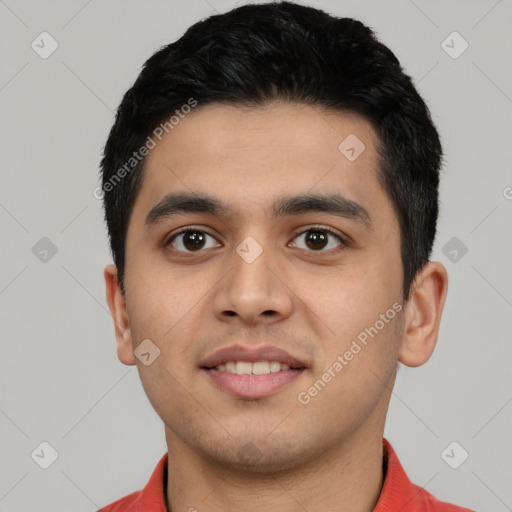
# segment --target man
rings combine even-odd
[[[425,364],[434,350],[447,289],[447,272],[440,263],[429,261],[436,230],[441,145],[427,108],[392,52],[378,41],[370,29],[354,19],[338,19],[319,10],[284,2],[276,4],[248,5],[194,24],[179,40],[153,54],[120,105],[102,160],[102,195],[115,265],[105,267],[107,299],[115,324],[118,358],[126,365],[136,364],[147,396],[164,423],[167,448],[146,487],[100,510],[105,511],[301,511],[376,512],[469,511],[440,501],[410,482],[389,442],[382,435],[398,363],[413,367]]]

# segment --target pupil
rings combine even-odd
[[[306,242],[310,248],[323,248],[326,244],[326,240],[327,238],[325,234],[319,231],[310,231],[310,235],[306,237]]]
[[[193,248],[192,249],[200,247],[204,244],[204,236],[197,232],[189,231],[185,233],[184,240],[184,244],[188,249]]]

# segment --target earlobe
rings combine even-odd
[[[404,330],[402,344],[400,348],[398,360],[407,366],[414,367],[420,366],[427,362],[433,353],[437,340],[442,313],[447,293],[448,283],[448,276],[445,268],[440,262],[428,262],[417,275],[412,286],[410,297],[404,312]]]
[[[114,323],[117,346],[117,354],[120,361],[126,365],[136,365],[133,349],[132,337],[126,307],[126,303],[118,281],[117,269],[113,263],[105,267],[104,271],[104,275],[106,287],[106,295],[107,301]]]

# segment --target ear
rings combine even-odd
[[[117,267],[113,264],[105,266],[104,275],[106,286],[106,297],[111,314],[114,321],[117,344],[117,354],[120,361],[126,365],[136,365],[133,349],[131,330],[129,325],[129,321],[126,309],[126,303],[118,281]]]
[[[441,317],[448,289],[448,278],[446,269],[440,262],[428,262],[417,275],[411,289],[409,299],[405,307],[404,320],[404,338],[400,348],[398,360],[409,367],[416,367],[424,364],[432,356],[437,340]]]

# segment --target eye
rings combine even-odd
[[[297,236],[296,239],[304,238],[304,242],[302,242],[302,246],[299,244],[293,244],[293,246],[303,249],[311,249],[315,252],[326,252],[333,249],[345,247],[346,244],[340,235],[330,229],[321,227],[312,227]],[[334,238],[340,243],[336,244],[329,240],[329,238]]]
[[[188,227],[171,236],[164,244],[165,246],[172,245],[173,248],[179,251],[186,252],[198,252],[202,249],[214,247],[220,245],[215,243],[208,245],[208,238],[215,240],[213,236],[202,230],[191,227]]]
[[[201,250],[220,246],[221,244],[217,243],[214,236],[203,230],[192,226],[188,226],[174,234],[164,243],[166,247],[170,245],[176,250],[182,252],[200,252]],[[293,246],[302,249],[309,249],[315,252],[327,252],[334,249],[343,249],[347,244],[339,234],[330,229],[318,226],[311,227],[294,238],[296,240],[303,237],[304,241],[299,243],[294,243]]]

